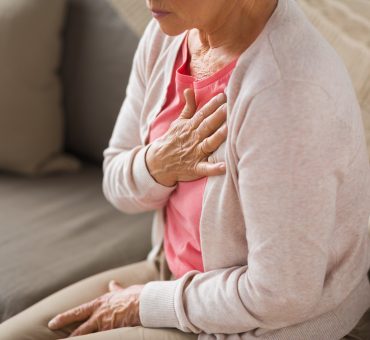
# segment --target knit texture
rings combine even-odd
[[[370,241],[367,230],[370,207],[370,169],[360,108],[348,72],[339,56],[308,20],[294,0],[280,0],[276,9],[261,33],[250,47],[240,56],[226,87],[228,138],[212,155],[212,162],[226,161],[226,175],[208,177],[204,193],[200,223],[200,234],[204,273],[194,270],[173,281],[157,281],[146,283],[140,298],[140,317],[144,327],[174,327],[186,332],[199,333],[198,339],[329,340],[340,339],[349,333],[370,306],[370,286],[367,275],[370,265]],[[176,56],[186,32],[172,38],[162,33],[157,21],[152,19],[147,27],[136,52],[125,99],[118,117],[108,148],[104,152],[103,177],[103,191],[107,199],[120,210],[131,213],[155,210],[152,232],[153,249],[148,255],[149,261],[157,254],[163,241],[163,212],[170,194],[177,186],[165,187],[153,180],[144,163],[148,139],[148,129],[164,103]]]

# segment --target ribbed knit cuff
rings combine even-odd
[[[169,281],[151,281],[146,284],[140,294],[139,313],[141,322],[144,327],[159,328],[165,327],[172,328],[178,328],[180,327],[174,306],[174,298],[176,289],[178,282],[173,280]]]
[[[169,187],[161,184],[156,181],[151,175],[147,167],[145,159],[146,153],[151,145],[151,143],[140,149],[135,156],[133,163],[133,177],[138,189],[143,193],[139,196],[153,198],[156,200],[160,200],[162,198],[167,198],[172,191],[177,187],[177,183],[173,186]]]

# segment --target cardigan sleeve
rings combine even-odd
[[[246,265],[211,270],[203,273],[193,269],[174,281],[153,281],[146,284],[140,297],[140,316],[142,324],[147,327],[175,327],[185,332],[230,334],[247,332],[256,328],[278,329],[307,320],[319,311],[315,308],[323,295],[330,255],[335,256],[331,247],[331,236],[335,229],[336,217],[336,202],[338,187],[348,166],[349,146],[350,129],[336,113],[334,102],[320,87],[302,82],[283,80],[256,95],[246,106],[245,111],[234,113],[244,115],[238,127],[233,127],[237,134],[235,147],[238,160],[238,188],[245,225],[248,250]]]
[[[154,18],[147,26],[135,52],[131,71],[126,91],[126,95],[117,118],[108,147],[104,150],[102,190],[107,200],[120,211],[131,214],[162,208],[166,203],[170,194],[177,186],[165,186],[155,181],[148,170],[145,159],[145,155],[151,144],[142,145],[140,138],[140,116],[145,96],[148,73],[147,69],[149,48],[152,34],[156,31]]]

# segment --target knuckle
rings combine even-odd
[[[174,137],[175,138],[179,138],[181,136],[182,132],[181,132],[183,128],[184,127],[177,123],[175,124],[173,124],[170,131],[169,130],[169,135]]]
[[[226,138],[228,131],[228,129],[226,123],[225,123],[217,130],[219,131],[217,131],[220,136],[225,136]]]
[[[104,323],[104,325],[103,323],[100,330],[102,331],[106,331],[112,329],[112,328],[108,323]]]
[[[77,316],[81,315],[82,311],[82,308],[80,307],[76,308],[72,311],[72,312],[71,314],[76,317],[79,317]]]
[[[205,118],[205,114],[204,110],[199,110],[197,114],[197,118],[203,120]]]
[[[189,108],[187,104],[183,110],[182,109],[182,114],[185,115],[189,115],[191,112],[190,108]]]
[[[219,108],[223,113],[226,113],[227,111],[227,103],[223,103]]]
[[[207,168],[205,164],[203,162],[200,166],[200,175],[205,176],[203,175],[207,175]]]
[[[222,104],[224,105],[219,106],[215,112],[214,114],[221,119],[224,119],[224,121],[227,117],[227,113],[226,104]]]
[[[192,144],[199,144],[201,142],[202,138],[200,132],[197,130],[199,129],[195,129],[194,131],[193,129],[192,136],[194,143]]]
[[[103,296],[100,297],[91,302],[91,306],[90,307],[94,310],[98,308],[105,302],[106,298]]]
[[[184,144],[188,138],[188,137],[192,130],[187,127],[188,126],[183,126],[176,129],[174,134],[175,138],[180,144]]]
[[[196,128],[196,118],[194,118],[196,117],[192,118],[188,121],[188,125],[190,129],[191,130],[195,130]]]
[[[215,163],[216,159],[215,161],[215,157],[213,153],[212,154],[208,156],[208,162],[211,163]]]
[[[227,135],[227,131],[224,130],[226,129],[220,129],[219,131],[218,129],[218,134],[221,138],[225,138]]]
[[[108,308],[105,308],[100,310],[96,313],[95,318],[95,320],[101,322],[99,323],[103,323],[106,317],[109,313]]]
[[[202,176],[203,172],[203,165],[200,163],[196,163],[198,164],[194,165],[193,169],[191,170],[193,170],[193,174],[197,175]]]
[[[211,130],[209,126],[209,122],[206,118],[202,123],[200,127],[200,129],[204,131],[204,132],[208,134],[212,131]]]
[[[104,326],[103,327],[102,319],[97,315],[96,315],[88,321],[88,326],[92,328],[96,328],[98,331],[102,331]]]
[[[207,138],[200,144],[201,146],[200,148],[203,154],[207,155],[211,152],[206,150],[209,150],[209,140]]]

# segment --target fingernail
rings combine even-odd
[[[55,327],[56,323],[54,320],[50,320],[48,324],[48,327],[51,328]]]
[[[226,168],[226,164],[224,163],[223,163],[219,165],[220,170],[221,169],[225,169]]]

